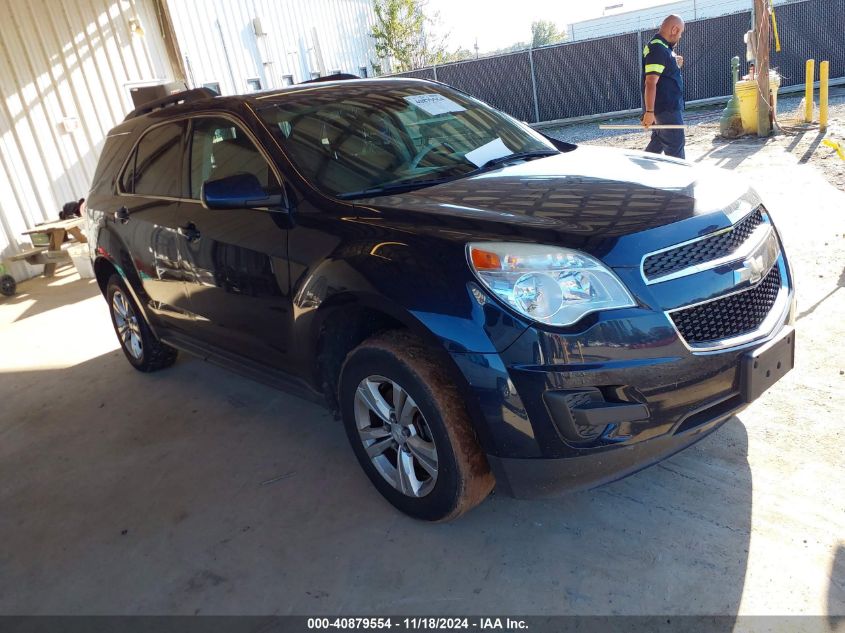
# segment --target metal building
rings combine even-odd
[[[366,76],[371,75],[376,57],[371,32],[375,17],[371,0],[202,0],[168,0],[168,5],[190,87],[208,86],[223,94],[234,94],[265,89],[272,89],[337,72]]]
[[[214,83],[224,95],[273,88],[338,71],[370,75],[375,54],[369,33],[375,17],[369,0],[3,0],[3,25],[0,35],[0,259],[16,253],[29,244],[21,232],[47,220],[56,220],[63,203],[86,196],[106,133],[134,108],[129,90],[138,86],[184,81],[191,87]],[[41,271],[20,261],[10,267],[18,282]]]
[[[567,27],[568,41],[583,40],[636,31],[642,31],[658,27],[663,18],[670,14],[677,14],[687,21],[714,17],[748,10],[751,6],[750,0],[682,0],[629,11],[625,10],[625,3],[621,3],[621,11],[600,17],[573,23]],[[772,0],[774,6],[795,0]]]
[[[105,134],[133,108],[129,90],[133,86],[178,79],[179,73],[170,62],[174,57],[161,28],[159,8],[153,0],[6,0],[0,43],[0,227],[0,256],[10,255],[26,242],[20,232],[46,220],[56,220],[62,203],[86,196]],[[10,271],[20,280],[41,271],[19,262]]]

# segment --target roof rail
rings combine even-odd
[[[202,100],[217,96],[216,92],[208,88],[197,88],[172,94],[167,96],[144,104],[136,108],[125,117],[124,121],[132,119],[166,107]]]
[[[357,75],[345,73],[336,73],[334,74],[315,78],[304,81],[297,85],[321,82],[334,81],[357,79],[361,79]]]

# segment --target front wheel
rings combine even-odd
[[[107,284],[106,298],[110,307],[112,322],[125,356],[132,366],[143,372],[151,372],[173,365],[177,356],[177,350],[161,342],[156,338],[120,276],[114,273]]]
[[[404,513],[424,520],[439,521],[454,519],[483,501],[493,488],[494,480],[471,425],[464,403],[433,353],[418,339],[404,332],[390,332],[367,340],[349,354],[342,369],[339,388],[341,411],[347,435],[360,464],[374,485],[387,500]]]

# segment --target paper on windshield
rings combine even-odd
[[[433,93],[429,94],[412,95],[404,97],[406,101],[426,112],[428,114],[433,116],[453,112],[458,112],[465,111],[464,107],[457,103],[440,94]]]
[[[500,137],[481,146],[465,154],[465,158],[470,161],[478,167],[482,166],[490,160],[514,153],[505,144]]]

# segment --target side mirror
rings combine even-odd
[[[208,209],[217,209],[268,208],[281,208],[285,206],[284,195],[267,195],[254,174],[240,173],[218,179],[208,180],[203,183],[201,191],[201,200],[204,207]]]

